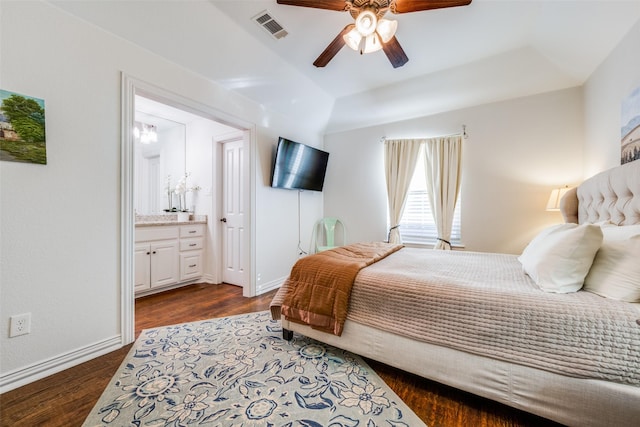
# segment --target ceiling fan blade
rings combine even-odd
[[[409,60],[403,49],[399,43],[395,36],[386,43],[384,43],[382,48],[387,57],[395,69],[396,68],[401,67]]]
[[[395,4],[391,6],[391,11],[396,14],[412,12],[435,9],[470,5],[473,0],[395,0]]]
[[[345,0],[277,0],[278,5],[279,4],[295,6],[308,7],[331,10],[338,11],[342,11],[346,10],[346,4]]]
[[[356,26],[353,24],[348,24],[325,49],[320,55],[313,63],[316,67],[323,67],[327,65],[336,54],[340,51],[342,47],[346,44],[343,37]]]

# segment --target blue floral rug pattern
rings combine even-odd
[[[88,426],[117,426],[174,427],[183,426],[258,427],[336,427],[425,426],[359,356],[296,334],[291,342],[283,341],[280,322],[272,320],[268,311],[152,329],[143,331],[123,363],[83,425]]]

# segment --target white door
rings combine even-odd
[[[241,286],[245,286],[245,265],[243,244],[244,240],[244,218],[245,212],[243,188],[244,188],[243,177],[244,151],[242,139],[223,143],[222,148],[222,218],[220,219],[222,227],[222,282]]]

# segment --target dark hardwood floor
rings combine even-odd
[[[59,373],[0,395],[0,426],[80,426],[126,355],[131,346],[126,347]],[[448,426],[505,426],[558,426],[555,423],[419,377],[373,361],[368,361],[372,367],[399,396],[429,427]],[[198,284],[136,299],[136,337],[142,329],[264,310],[268,309],[273,292],[253,298],[243,298],[241,288],[230,285],[214,285]]]

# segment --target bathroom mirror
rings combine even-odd
[[[154,215],[166,213],[178,208],[179,201],[173,190],[186,171],[185,163],[186,159],[186,124],[179,121],[179,117],[172,116],[172,107],[157,102],[137,95],[135,99],[134,142],[135,160],[134,193],[134,206],[138,215]]]

